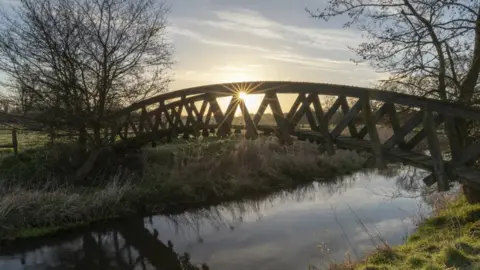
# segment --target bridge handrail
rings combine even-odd
[[[261,94],[272,90],[279,94],[304,94],[315,93],[321,95],[344,96],[354,98],[359,98],[368,96],[370,100],[393,103],[406,106],[440,112],[447,115],[473,120],[480,121],[480,109],[470,107],[466,107],[460,104],[417,96],[394,92],[354,86],[349,86],[332,84],[305,82],[281,81],[253,81],[253,82],[218,84],[200,86],[168,92],[149,98],[133,104],[117,112],[113,117],[120,117],[149,105],[168,100],[184,96],[188,102],[204,100],[205,96],[213,94],[216,97],[223,97],[233,95],[233,89],[237,89],[243,85],[253,86],[248,92],[251,94]],[[168,108],[178,106],[179,102],[168,104]],[[191,95],[197,95],[192,97]]]

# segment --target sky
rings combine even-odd
[[[372,87],[380,79],[385,78],[385,74],[377,73],[366,64],[356,64],[350,60],[356,56],[348,47],[355,47],[362,42],[361,33],[354,29],[342,28],[345,18],[339,18],[328,22],[311,18],[305,9],[315,10],[324,8],[326,0],[164,0],[170,8],[168,34],[174,49],[173,59],[175,63],[171,71],[173,81],[169,87],[169,91],[209,84],[248,81],[278,80],[285,81],[302,81]],[[260,97],[250,97],[246,103],[250,110],[255,111],[262,101]],[[294,97],[280,97],[281,105],[286,107],[290,106]],[[1,7],[10,7],[18,0],[0,0]],[[228,100],[220,101],[223,110],[228,106]]]
[[[342,28],[342,18],[328,22],[311,18],[304,8],[313,10],[325,7],[325,0],[169,0],[167,3],[171,6],[169,34],[175,48],[174,55],[175,64],[172,71],[174,80],[170,86],[170,90],[176,90],[194,86],[216,83],[262,80],[276,80],[303,81],[363,86],[374,86],[375,82],[385,76],[376,72],[366,64],[355,64],[350,60],[355,56],[347,46],[357,46],[362,40],[361,33],[355,30]]]

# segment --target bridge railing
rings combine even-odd
[[[138,142],[148,142],[164,137],[182,135],[207,136],[214,131],[219,137],[228,136],[236,126],[232,123],[238,109],[243,120],[242,127],[247,138],[256,138],[260,132],[275,133],[284,143],[291,143],[293,137],[315,141],[324,144],[328,153],[333,154],[336,148],[345,148],[372,151],[377,167],[383,167],[388,160],[392,159],[416,166],[433,172],[424,181],[429,184],[438,183],[439,190],[448,190],[450,178],[480,187],[480,173],[467,166],[476,161],[480,154],[480,142],[474,142],[465,146],[459,139],[456,128],[458,120],[480,122],[480,110],[442,101],[398,93],[348,86],[295,82],[253,82],[248,83],[211,85],[170,92],[139,102],[117,113],[111,129],[112,141],[118,136],[125,141],[134,139]],[[247,104],[237,94],[242,91],[250,94],[264,96],[256,112],[249,112]],[[292,94],[296,95],[293,105],[284,112],[279,97],[285,94]],[[261,125],[260,121],[268,108],[272,111],[274,121],[273,125]],[[232,96],[226,109],[222,110],[218,99]],[[389,136],[380,139],[379,130],[389,128]],[[335,101],[327,105],[322,99],[326,96],[334,97]],[[297,129],[301,122],[309,124],[309,130]],[[439,128],[443,129],[446,135],[438,136]],[[383,128],[377,124],[383,120]]]

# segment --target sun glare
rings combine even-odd
[[[246,92],[242,91],[238,93],[238,98],[244,101],[246,101],[247,97],[248,99],[248,94]]]

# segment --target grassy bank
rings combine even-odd
[[[331,266],[331,269],[421,269],[429,270],[454,269],[480,269],[480,204],[474,205],[468,205],[464,196],[443,202],[437,208],[431,217],[422,222],[415,233],[409,237],[405,244],[394,247],[385,246],[379,247],[361,262],[353,262],[349,261],[345,263]]]
[[[144,149],[143,153],[131,157],[125,162],[130,168],[118,168],[117,172],[107,178],[100,176],[89,181],[88,185],[68,182],[68,178],[61,178],[61,172],[54,165],[72,158],[65,156],[64,151],[52,150],[45,152],[34,150],[25,155],[3,157],[0,161],[0,172],[3,177],[0,181],[0,239],[35,236],[78,225],[109,219],[158,213],[165,213],[222,201],[255,196],[313,181],[328,181],[337,176],[346,174],[364,168],[368,156],[349,151],[338,151],[335,156],[330,157],[320,151],[317,145],[299,141],[290,146],[282,146],[274,138],[251,141],[244,140],[196,141],[187,143],[163,145],[154,149]]]

